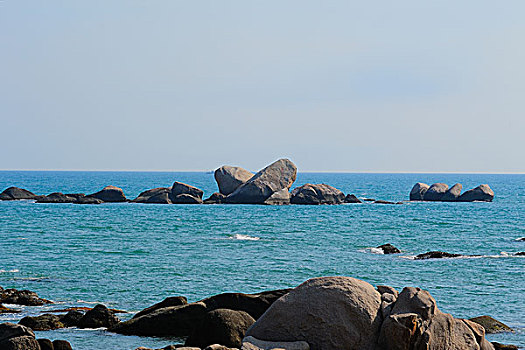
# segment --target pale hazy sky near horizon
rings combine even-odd
[[[165,170],[210,170],[224,164],[239,165],[254,171],[283,156],[292,159],[302,171],[462,172],[525,172],[525,1],[377,1],[44,1],[0,0],[0,169]]]

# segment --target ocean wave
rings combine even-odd
[[[30,281],[42,281],[52,279],[49,277],[44,276],[42,277],[14,277],[13,280]]]
[[[230,239],[237,240],[242,240],[255,241],[260,240],[260,237],[252,236],[241,234],[234,234],[234,235],[229,237]]]
[[[359,251],[367,253],[380,254],[384,254],[384,253],[383,249],[374,247],[370,247],[363,249],[359,250]]]
[[[0,269],[0,273],[17,273],[21,271],[18,269],[4,270],[6,269]]]

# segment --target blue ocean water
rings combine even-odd
[[[312,276],[343,275],[362,279],[374,285],[384,284],[396,287],[415,286],[429,290],[437,300],[440,309],[457,317],[492,316],[515,328],[517,332],[488,336],[492,340],[525,346],[525,258],[511,255],[525,249],[525,243],[515,240],[525,236],[525,175],[449,174],[375,174],[299,173],[294,187],[306,183],[326,183],[361,197],[399,201],[408,199],[408,193],[415,182],[462,183],[464,190],[488,183],[497,195],[492,203],[410,203],[402,205],[358,204],[330,206],[179,205],[105,204],[96,206],[65,204],[39,204],[26,201],[0,202],[0,286],[32,290],[60,304],[46,307],[24,307],[21,315],[0,315],[0,322],[17,321],[23,316],[58,307],[87,306],[100,302],[114,308],[135,312],[169,296],[184,295],[191,301],[226,291],[256,292],[268,289],[294,287]],[[140,172],[39,172],[1,171],[0,176],[0,191],[10,186],[22,187],[39,194],[47,194],[55,191],[92,193],[109,184],[121,187],[129,199],[146,189],[170,185],[177,180],[202,188],[206,197],[218,190],[213,175],[208,173]],[[63,329],[49,332],[37,332],[38,337],[69,340],[75,349],[133,349],[139,346],[159,347],[176,343],[176,339],[149,338],[117,335],[100,330]],[[410,257],[431,250],[442,250],[454,253],[477,255],[482,257],[417,261]],[[401,255],[376,255],[370,248],[390,242],[403,251]]]

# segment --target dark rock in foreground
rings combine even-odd
[[[40,350],[39,344],[35,338],[35,335],[33,331],[27,327],[11,323],[0,323],[0,349],[5,350]]]
[[[431,251],[424,253],[420,254],[415,257],[415,260],[433,259],[446,258],[451,258],[460,257],[463,255],[459,254],[450,253],[439,251]]]
[[[441,201],[444,195],[448,190],[449,186],[443,183],[436,183],[432,185],[431,185],[425,193],[423,197],[423,200],[428,201]]]
[[[65,327],[77,327],[84,314],[85,313],[77,310],[72,310],[67,312],[67,314],[61,316],[60,318],[60,322],[64,324]]]
[[[462,188],[462,184],[458,183],[454,185],[446,191],[441,199],[442,201],[446,201],[450,202],[457,201],[457,200],[461,194]]]
[[[166,298],[162,301],[147,308],[139,312],[133,316],[133,318],[137,318],[141,316],[145,315],[162,308],[177,306],[186,305],[187,303],[187,298],[183,296],[176,296],[174,297],[170,297]]]
[[[228,309],[217,309],[206,313],[200,323],[192,332],[185,342],[185,346],[193,346],[203,348],[213,344],[221,344],[230,347],[240,348],[242,344],[242,340],[247,330],[256,320],[244,311],[236,311]]]
[[[394,254],[401,253],[401,251],[397,248],[394,246],[390,244],[384,244],[377,247],[378,248],[382,250],[384,254]]]
[[[39,346],[40,346],[40,350],[54,350],[53,342],[51,340],[47,339],[37,339]]]
[[[109,328],[115,326],[120,320],[114,315],[113,311],[109,310],[105,305],[99,304],[92,309],[86,312],[84,316],[78,321],[77,328],[99,328],[104,327]]]
[[[513,330],[512,328],[497,320],[489,316],[483,316],[476,317],[468,319],[471,321],[481,325],[485,330],[486,334],[491,334],[505,332],[512,332]]]
[[[40,197],[27,190],[21,188],[15,187],[9,187],[1,193],[0,194],[0,200],[32,200],[37,199]]]
[[[343,192],[329,185],[325,184],[306,184],[301,186],[294,189],[291,193],[291,198],[290,203],[293,204],[319,205],[320,204],[341,204],[345,202],[345,196]]]
[[[53,344],[53,350],[72,350],[70,343],[64,340],[54,340],[52,344]]]
[[[363,202],[359,199],[353,194],[348,194],[345,198],[345,203],[361,203]]]
[[[416,183],[413,187],[410,193],[409,199],[412,201],[422,201],[424,197],[425,194],[429,188],[429,185],[428,185],[424,183]]]
[[[37,316],[27,316],[23,318],[19,321],[19,324],[30,328],[34,331],[44,331],[57,329],[66,327],[60,320],[60,317],[56,315],[52,314],[44,314]]]
[[[52,302],[48,300],[41,298],[34,292],[27,290],[6,289],[0,288],[0,303],[13,304],[28,306],[41,306],[47,304],[52,304]]]
[[[215,192],[208,198],[203,201],[205,205],[206,204],[221,204],[226,196],[223,194],[216,192]]]
[[[254,174],[240,167],[235,167],[226,165],[219,168],[214,172],[214,176],[219,188],[220,193],[226,196],[232,193],[239,187],[245,183],[254,176]]]
[[[483,184],[475,188],[467,191],[460,196],[457,200],[461,202],[483,201],[490,202],[494,199],[494,193],[488,184]]]
[[[104,202],[126,202],[127,200],[124,194],[122,189],[115,186],[105,186],[101,191],[91,194],[85,197],[89,197],[98,199]]]
[[[266,201],[277,192],[288,191],[296,178],[297,170],[296,166],[289,159],[280,159],[260,171],[223,200],[225,203],[236,204],[267,204]]]

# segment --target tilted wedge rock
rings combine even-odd
[[[424,183],[416,183],[413,187],[410,193],[409,199],[412,201],[419,201],[423,200],[425,194],[429,188],[429,185],[428,185]]]
[[[148,190],[147,190],[139,194],[132,202],[139,203],[165,204],[171,204],[171,201],[169,197],[171,193],[171,188],[160,187]]]
[[[462,188],[462,184],[458,183],[454,185],[445,192],[441,199],[443,201],[456,201],[459,197],[461,194]]]
[[[341,204],[345,202],[345,196],[343,192],[329,185],[325,184],[306,184],[299,187],[295,188],[292,192],[291,204],[305,204],[309,205],[328,204]]]
[[[227,196],[235,191],[239,187],[245,183],[254,176],[254,174],[240,167],[237,167],[225,165],[215,170],[214,175],[216,181],[218,185],[220,193]]]
[[[494,193],[488,184],[483,184],[475,188],[467,191],[462,194],[457,200],[463,202],[482,201],[491,202],[494,197]]]
[[[225,203],[236,204],[264,204],[271,196],[280,191],[289,190],[296,178],[297,173],[297,169],[294,163],[287,159],[280,159],[260,171],[223,200]]]

